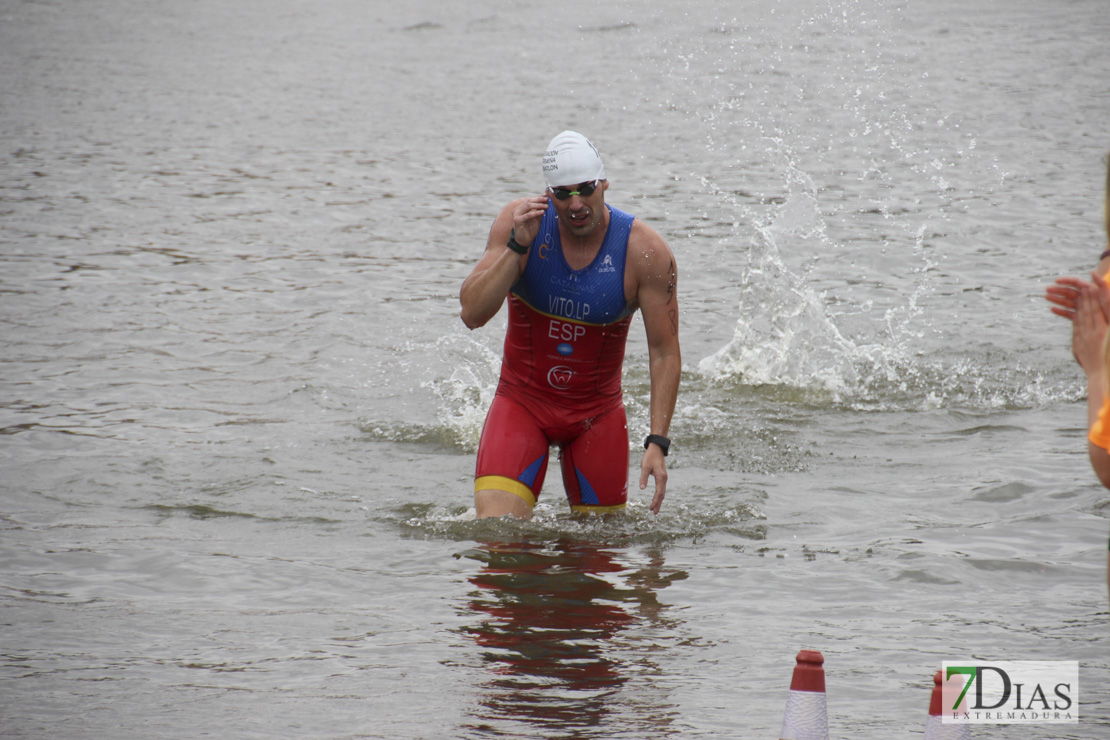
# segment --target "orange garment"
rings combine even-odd
[[[1097,419],[1090,429],[1088,437],[1089,441],[1095,445],[1104,449],[1110,450],[1110,395],[1108,395],[1101,408]]]

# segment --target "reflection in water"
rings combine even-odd
[[[618,560],[615,553],[588,542],[562,540],[551,543],[487,543],[464,554],[485,564],[483,570],[469,580],[479,589],[471,594],[470,609],[481,618],[465,631],[483,648],[482,658],[495,676],[483,685],[483,694],[474,713],[477,722],[469,728],[486,737],[533,732],[536,736],[578,738],[604,736],[607,716],[621,714],[620,727],[650,729],[651,737],[667,736],[672,715],[664,701],[650,700],[659,693],[647,683],[655,672],[646,653],[660,649],[655,643],[639,645],[633,636],[638,622],[651,627],[666,623],[655,591],[687,576],[683,571],[665,571],[662,555],[651,553],[647,562],[631,566]],[[634,675],[637,682],[634,692],[621,692]],[[620,646],[614,639],[625,632]],[[504,726],[508,723],[517,725],[510,731]]]

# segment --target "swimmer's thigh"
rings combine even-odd
[[[586,430],[563,449],[560,459],[564,483],[572,509],[582,512],[600,512],[624,508],[627,498],[629,448],[627,424],[625,411],[623,405],[593,419]]]
[[[497,394],[489,409],[479,444],[475,474],[475,493],[492,490],[508,492],[520,498],[531,509],[535,504],[544,481],[549,453],[549,442],[538,423],[524,407],[506,396]]]

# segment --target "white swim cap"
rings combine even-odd
[[[542,164],[545,181],[549,187],[562,187],[606,178],[603,164],[597,148],[582,134],[568,130],[561,133],[551,140],[543,156]]]

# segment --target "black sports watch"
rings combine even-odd
[[[518,254],[523,255],[527,253],[529,249],[529,245],[522,245],[515,241],[515,228],[511,230],[510,237],[507,245],[510,249]]]
[[[651,443],[654,443],[660,447],[665,458],[669,452],[670,440],[666,437],[659,435],[649,434],[644,441],[644,448],[647,449]]]

